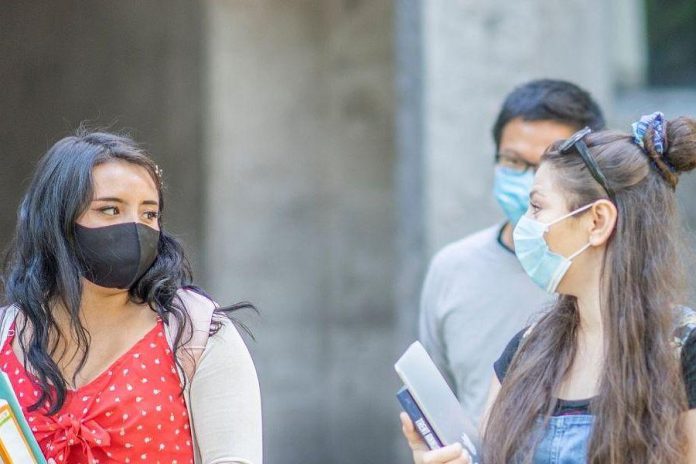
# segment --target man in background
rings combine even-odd
[[[448,245],[436,255],[432,261],[422,290],[419,326],[420,339],[457,395],[466,413],[477,423],[482,412],[493,373],[493,364],[509,340],[543,309],[549,298],[545,291],[537,287],[525,273],[514,254],[512,234],[515,224],[526,211],[534,173],[545,150],[554,141],[566,138],[587,125],[594,130],[601,130],[606,125],[601,110],[588,92],[569,82],[545,79],[532,81],[515,88],[506,98],[492,130],[496,148],[493,192],[506,217],[505,223],[495,225]]]

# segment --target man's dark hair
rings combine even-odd
[[[576,85],[566,81],[546,79],[541,79],[528,82],[517,87],[507,96],[504,102],[493,128],[493,138],[498,149],[505,124],[516,118],[520,118],[526,121],[552,121],[567,124],[578,129],[588,126],[594,131],[605,129],[605,121],[601,109],[589,93]]]

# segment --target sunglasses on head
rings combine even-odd
[[[560,145],[559,150],[561,154],[567,154],[574,150],[579,153],[589,171],[592,176],[604,189],[610,198],[614,201],[615,193],[609,186],[606,178],[601,172],[596,162],[590,154],[587,146],[582,139],[592,131],[589,127],[585,127],[574,134]]]

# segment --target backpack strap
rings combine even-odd
[[[696,328],[696,312],[691,308],[684,306],[677,306],[675,309],[675,327],[673,341],[673,345],[679,356],[683,347],[693,332]]]
[[[180,347],[177,357],[181,366],[182,374],[189,382],[193,377],[197,364],[207,344],[212,320],[214,312],[218,305],[207,297],[188,289],[179,289],[175,298],[179,298],[184,308],[190,317],[192,324],[182,336],[184,341],[190,340]],[[167,324],[167,341],[174,352],[174,342],[179,326],[178,321],[172,317]]]
[[[4,345],[9,333],[11,326],[17,315],[19,308],[15,305],[8,306],[4,306],[0,307],[0,346]]]

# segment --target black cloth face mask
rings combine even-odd
[[[103,287],[123,289],[128,289],[139,280],[155,261],[157,254],[160,232],[141,223],[123,223],[104,227],[90,228],[75,224],[75,237],[78,255],[82,263],[82,269],[86,278],[95,284]]]

